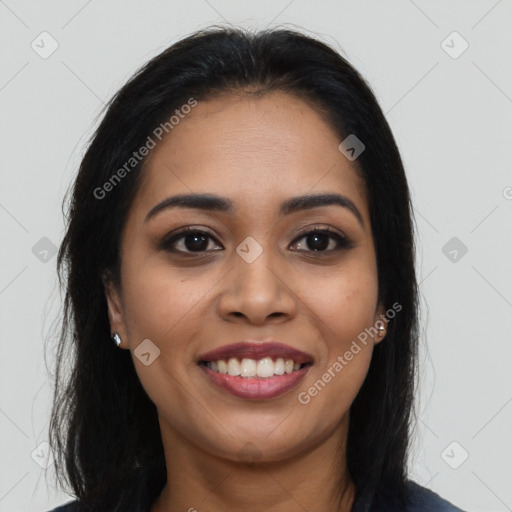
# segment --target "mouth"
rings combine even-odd
[[[199,357],[197,363],[212,382],[222,389],[236,396],[248,399],[267,399],[279,396],[296,386],[305,375],[314,362],[312,356],[288,346],[275,342],[263,343],[241,342],[219,348]]]
[[[199,365],[207,368],[213,372],[242,378],[257,378],[262,379],[290,374],[313,364],[312,362],[302,363],[295,362],[293,359],[275,358],[267,357],[257,360],[249,358],[240,359],[232,357],[227,360],[223,359],[210,361],[200,360]]]

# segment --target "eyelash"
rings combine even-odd
[[[310,253],[321,256],[330,254],[342,250],[352,249],[354,245],[350,239],[342,235],[327,228],[320,228],[316,227],[303,233],[296,238],[293,243],[295,244],[299,241],[313,234],[326,234],[338,244],[336,248],[328,250],[317,251],[313,250],[299,250],[296,252],[301,252]],[[203,255],[210,251],[188,251],[178,250],[172,247],[177,241],[191,234],[195,234],[204,235],[219,245],[213,236],[203,230],[189,226],[174,234],[165,238],[160,245],[160,248],[167,251],[180,254],[185,254],[193,256]]]

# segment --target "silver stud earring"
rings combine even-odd
[[[378,330],[380,335],[384,335],[385,331],[386,331],[386,327],[382,324],[379,324],[377,327]]]
[[[115,346],[119,347],[121,343],[121,339],[118,333],[116,331],[112,336],[112,341],[117,345]]]

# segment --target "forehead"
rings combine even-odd
[[[268,207],[273,200],[280,201],[287,196],[318,192],[336,191],[350,196],[362,210],[366,209],[364,184],[353,166],[338,149],[341,139],[312,104],[283,92],[274,92],[263,96],[223,95],[207,101],[201,101],[175,125],[150,154],[146,162],[142,184],[135,202],[147,207],[173,193],[208,192],[231,197],[247,204],[254,200],[253,208]]]

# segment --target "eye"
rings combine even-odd
[[[160,248],[171,252],[184,254],[203,253],[222,250],[223,248],[215,239],[212,235],[207,232],[197,228],[191,227],[186,227],[177,233],[173,233],[165,238],[160,244]],[[315,228],[305,233],[294,242],[295,250],[301,252],[326,253],[330,253],[344,249],[350,249],[355,245],[346,237],[327,228]]]
[[[161,248],[172,252],[183,253],[200,253],[218,250],[223,248],[220,245],[215,243],[213,249],[210,242],[216,242],[214,238],[207,232],[192,227],[188,227],[164,239],[161,244]]]
[[[314,228],[297,239],[296,240],[295,244],[299,251],[323,253],[328,253],[344,249],[350,249],[355,245],[346,237],[327,228]],[[300,241],[305,240],[305,242]]]

